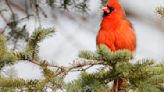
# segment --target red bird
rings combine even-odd
[[[133,52],[136,48],[136,37],[131,23],[126,18],[126,16],[124,10],[121,6],[118,0],[109,0],[106,6],[102,9],[104,13],[101,25],[99,32],[97,36],[96,43],[97,45],[101,45],[102,44],[107,46],[110,50],[114,52],[118,50],[125,49],[126,49]],[[120,84],[121,85],[123,81],[121,80],[122,79],[118,80],[118,88],[116,88],[116,84],[117,84],[116,80],[114,80],[114,92],[116,92],[117,89],[119,92],[120,88]]]

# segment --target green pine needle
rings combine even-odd
[[[0,87],[23,87],[25,84],[25,80],[21,79],[17,79],[5,78],[0,78]]]
[[[97,53],[89,51],[81,51],[79,54],[79,58],[83,58],[93,60],[99,59],[97,58],[99,57]]]
[[[115,52],[111,52],[110,49],[109,49],[104,45],[100,45],[96,52],[86,51],[82,51],[80,52],[79,57],[82,58],[93,60],[100,60],[106,62],[110,65],[120,62],[127,62],[131,59],[132,59],[133,56],[131,52],[127,50],[120,50]]]
[[[3,54],[7,53],[7,46],[6,41],[3,35],[0,33],[0,56],[5,55]]]
[[[39,53],[39,47],[38,43],[39,43],[45,39],[46,38],[50,36],[53,36],[51,35],[55,32],[53,28],[46,28],[48,29],[43,28],[40,28],[36,29],[36,31],[34,31],[29,39],[29,40],[26,47],[25,52],[31,54],[31,55],[34,59],[35,55],[37,58],[37,54]]]

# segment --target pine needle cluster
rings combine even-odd
[[[164,86],[161,84],[164,83],[164,65],[162,64],[156,64],[155,61],[154,61],[150,59],[140,60],[136,62],[138,63],[130,63],[133,61],[131,61],[133,56],[132,53],[127,50],[122,50],[115,52],[111,52],[107,47],[102,45],[99,48],[96,52],[87,51],[83,51],[79,54],[80,58],[95,60],[98,62],[101,62],[101,65],[105,66],[101,69],[101,68],[95,72],[91,73],[87,73],[86,71],[83,71],[82,70],[80,78],[68,84],[69,86],[67,87],[68,91],[69,92],[77,92],[79,91],[77,90],[82,90],[78,92],[99,92],[101,91],[99,90],[104,90],[104,92],[112,92],[112,85],[108,85],[114,82],[112,81],[117,78],[120,78],[126,82],[122,85],[122,91],[129,92],[129,91],[136,92],[163,92],[164,90]],[[92,90],[90,91],[85,91],[87,90]]]

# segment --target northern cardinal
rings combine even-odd
[[[121,6],[118,0],[109,0],[107,4],[103,9],[102,7],[103,12],[104,12],[102,21],[99,32],[97,36],[96,41],[97,46],[101,45],[102,44],[107,46],[110,50],[114,52],[118,50],[125,49],[126,49],[132,52],[135,51],[136,47],[136,38],[135,33],[133,29],[132,24],[126,18],[126,16],[124,10]],[[113,85],[114,92],[118,92],[120,91],[120,87],[123,81],[124,80],[118,79],[116,80],[114,80],[114,87]]]

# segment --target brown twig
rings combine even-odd
[[[93,60],[86,60],[88,61],[84,61],[83,63],[75,63],[70,66],[67,71],[69,72],[78,71],[83,71],[88,69],[96,65],[100,65],[104,63],[99,61]],[[78,68],[83,68],[83,69],[82,70]],[[85,67],[86,65],[86,68],[84,68],[82,67]],[[76,62],[77,62],[77,61],[76,60]]]
[[[55,70],[56,76],[63,74],[63,76],[65,76],[70,72],[81,71],[85,71],[92,67],[96,65],[103,65],[103,62],[98,61],[94,60],[89,60],[82,62],[84,63],[78,63],[80,62],[76,63],[75,64],[75,60],[73,64],[71,64],[71,66],[67,67],[51,64],[50,65],[47,61],[43,60],[45,61],[35,60],[30,61],[34,64],[38,65],[39,66],[45,65],[45,66],[49,67],[53,67],[57,68],[56,72]]]

